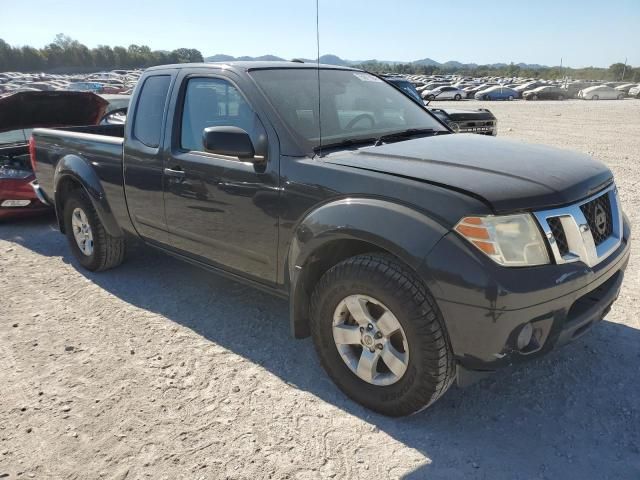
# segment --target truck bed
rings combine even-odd
[[[112,195],[123,196],[122,185],[122,172],[124,125],[103,125],[98,126],[90,126],[68,127],[52,129],[35,129],[32,134],[35,144],[37,162],[35,171],[37,179],[46,198],[54,200],[54,176],[65,170],[65,166],[58,163],[62,162],[82,162],[93,168],[99,179],[112,191]],[[116,203],[120,200],[113,198]]]

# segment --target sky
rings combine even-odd
[[[452,60],[477,64],[518,62],[558,65],[577,67],[592,66],[606,67],[627,57],[629,65],[640,66],[640,0],[475,0],[402,0],[319,0],[320,54],[335,54],[348,60],[384,60],[411,61],[428,57],[441,62]],[[57,33],[63,33],[89,46],[143,44],[155,50],[171,50],[182,47],[199,49],[205,56],[221,53],[237,56],[273,54],[287,59],[297,57],[316,58],[316,0],[112,0],[94,3],[86,0],[0,0],[0,37],[12,45],[41,47],[51,42]]]

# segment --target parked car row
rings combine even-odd
[[[412,83],[425,101],[474,99],[481,100],[508,100],[523,99],[532,101],[539,100],[563,100],[573,98],[578,98],[591,100],[622,99],[629,97],[640,98],[640,84],[625,82],[602,82],[569,80],[557,81],[526,78],[512,78],[496,77],[474,78],[455,75],[408,75],[403,77]]]
[[[82,75],[75,74],[71,75],[41,73],[31,74],[15,72],[8,72],[0,73],[0,96],[14,92],[37,91],[82,91],[100,94],[131,94],[142,72],[138,70],[127,71],[123,70]]]
[[[413,84],[403,77],[397,76],[381,76],[384,80],[393,85],[418,104],[425,107],[433,114],[452,129],[455,133],[473,133],[493,136],[497,135],[497,126],[498,122],[495,116],[487,109],[483,108],[479,109],[437,108],[429,107],[429,101],[423,100]],[[454,92],[451,98],[458,100]],[[445,92],[449,95],[452,93]]]

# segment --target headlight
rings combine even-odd
[[[455,231],[477,248],[497,263],[504,266],[530,266],[547,264],[550,262],[544,239],[532,216],[528,214],[516,214],[518,215],[471,217],[465,217],[455,226]]]

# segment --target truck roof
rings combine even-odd
[[[314,69],[318,68],[318,63],[304,63],[289,61],[231,61],[229,62],[211,62],[162,65],[149,68],[147,71],[153,71],[173,69],[194,68],[224,67],[243,70],[292,68],[299,69]],[[351,67],[325,64],[320,64],[321,69],[349,70],[360,71]]]

